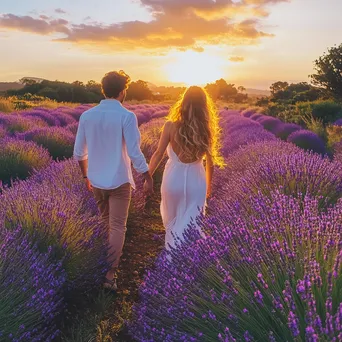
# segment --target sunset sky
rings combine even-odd
[[[206,83],[222,77],[231,82],[248,87],[266,89],[272,82],[280,80],[293,82],[308,81],[308,76],[313,70],[313,61],[333,45],[342,43],[342,0],[145,0],[106,0],[98,1],[76,0],[0,0],[0,81],[15,81],[24,76],[32,76],[55,80],[72,81],[77,80],[86,81],[92,79],[99,81],[105,72],[122,68],[134,79],[142,79],[160,85],[175,83]]]

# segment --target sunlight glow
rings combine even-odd
[[[223,77],[224,72],[223,71],[224,61],[218,56],[203,52],[197,52],[190,50],[185,52],[177,52],[174,56],[173,60],[165,66],[165,72],[167,77],[170,82],[179,83],[183,83],[188,86],[195,85],[204,85],[214,81]]]

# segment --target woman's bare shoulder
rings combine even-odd
[[[166,123],[164,125],[164,130],[171,133],[174,132],[176,125],[174,122],[170,121],[166,121]]]
[[[167,120],[164,125],[164,128],[167,129],[171,129],[171,127],[172,127],[174,123],[171,121]]]

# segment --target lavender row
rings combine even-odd
[[[102,283],[108,268],[107,261],[107,243],[105,227],[99,217],[97,207],[92,195],[85,188],[77,163],[71,160],[52,162],[50,154],[57,160],[70,157],[77,128],[77,122],[80,112],[65,107],[59,114],[43,109],[22,113],[22,116],[5,116],[1,132],[5,132],[1,141],[0,164],[7,166],[1,169],[1,177],[8,185],[11,179],[22,178],[31,175],[28,180],[16,182],[11,188],[4,187],[0,196],[0,252],[1,256],[0,267],[7,271],[0,274],[0,293],[5,303],[0,309],[0,340],[17,341],[53,341],[60,335],[60,324],[71,319],[70,312],[85,305],[84,300],[86,295],[98,289]],[[156,122],[152,125],[142,128],[143,134],[142,138],[144,151],[148,156],[152,153],[155,142],[148,127],[159,126]],[[166,108],[146,108],[151,115],[145,114],[142,122],[151,118],[165,115]],[[28,254],[25,262],[19,262],[24,253]],[[160,132],[155,128],[155,137]],[[135,198],[142,192],[135,192]],[[9,127],[13,130],[10,134]]]
[[[306,152],[292,144],[283,142],[267,131],[258,123],[226,110],[223,114],[223,151],[228,167],[215,173],[215,195],[210,204],[207,216],[196,220],[205,236],[201,236],[194,226],[188,228],[184,243],[179,245],[168,254],[165,250],[152,270],[148,271],[140,290],[141,300],[134,310],[134,318],[130,324],[130,332],[137,341],[329,341],[342,341],[342,221],[342,168],[339,162],[333,162],[316,154]]]
[[[315,133],[304,129],[300,126],[296,124],[284,123],[277,118],[265,115],[248,110],[241,112],[243,117],[250,118],[248,119],[254,120],[259,123],[267,130],[272,133],[279,138],[286,141],[293,143],[298,146],[305,150],[312,151],[323,155],[327,152],[326,149],[325,142]]]
[[[36,108],[24,111],[7,114],[0,113],[0,125],[2,125],[2,130],[5,129],[8,135],[13,135],[16,133],[23,133],[35,129],[47,127],[64,127],[71,126],[77,123],[82,113],[92,107],[89,105],[82,105],[74,108],[62,107],[51,110],[44,108]],[[126,105],[127,109],[133,111],[137,116],[139,124],[145,123],[153,119],[163,117],[167,114],[169,106],[167,105]]]
[[[52,341],[60,332],[61,321],[68,321],[71,310],[82,307],[87,294],[99,288],[107,271],[107,233],[98,214],[96,204],[92,195],[85,188],[77,163],[71,160],[58,163],[53,163],[43,171],[35,174],[28,180],[16,183],[13,187],[4,190],[0,198],[0,234],[4,238],[0,238],[0,265],[2,269],[0,280],[0,294],[6,294],[0,308],[0,333],[6,341]]]
[[[74,108],[62,107],[52,110],[41,108],[36,108],[31,110],[9,114],[0,114],[0,140],[2,147],[0,151],[0,164],[4,165],[0,173],[0,180],[6,184],[18,178],[23,179],[27,177],[31,174],[33,169],[37,170],[42,169],[50,163],[47,153],[55,160],[64,160],[72,157],[73,151],[73,147],[78,126],[78,121],[81,114],[91,106],[85,105]],[[139,123],[143,124],[155,118],[164,117],[167,113],[168,105],[127,105],[128,109],[132,110],[136,113]],[[41,148],[44,148],[48,152],[44,152]],[[28,142],[33,142],[37,145],[35,145]]]

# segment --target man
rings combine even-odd
[[[148,166],[140,148],[140,134],[135,114],[125,109],[122,105],[131,78],[122,71],[107,73],[102,80],[102,91],[105,98],[99,105],[83,113],[80,119],[74,149],[74,156],[79,163],[87,188],[93,191],[96,200],[102,217],[109,229],[109,261],[111,268],[107,274],[104,286],[108,289],[117,290],[116,277],[116,272],[122,252],[125,239],[127,218],[131,197],[131,188],[135,186],[131,168],[131,161],[136,171],[144,175],[145,179],[144,189],[147,193],[151,193],[153,188],[153,181],[148,171]]]

